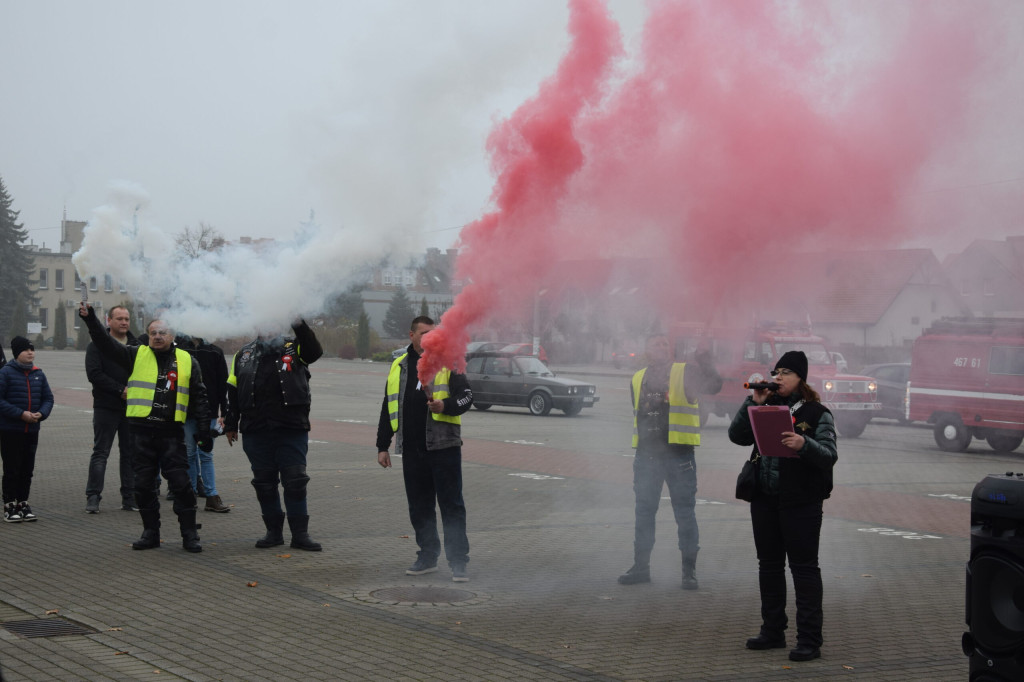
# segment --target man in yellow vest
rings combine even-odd
[[[199,366],[192,356],[175,346],[173,330],[161,320],[155,319],[147,325],[148,345],[123,346],[109,335],[98,320],[92,307],[83,302],[78,312],[87,325],[91,339],[100,353],[130,372],[126,389],[127,407],[128,439],[135,475],[135,498],[144,526],[142,537],[131,546],[138,551],[160,546],[160,513],[156,476],[162,474],[174,496],[173,508],[178,518],[184,550],[195,553],[202,552],[196,521],[196,498],[190,482],[184,436],[184,421],[191,416],[202,426],[194,438],[199,446],[208,449],[211,445],[207,397]]]
[[[406,353],[392,363],[381,409],[377,435],[378,463],[385,468],[392,466],[389,451],[392,438],[396,436],[396,454],[402,455],[403,475],[410,516],[419,550],[416,562],[406,571],[406,575],[420,575],[436,571],[441,545],[437,529],[435,501],[441,512],[444,534],[444,548],[454,582],[466,582],[469,545],[466,529],[466,511],[462,491],[460,416],[472,406],[472,394],[465,375],[442,369],[429,384],[421,384],[418,376],[417,363],[422,353],[421,338],[435,327],[433,320],[425,315],[412,320],[409,336],[411,341]]]
[[[693,363],[673,363],[669,338],[663,334],[654,334],[647,339],[645,350],[648,366],[635,373],[630,384],[634,417],[632,445],[636,450],[634,462],[635,521],[634,564],[617,582],[628,585],[650,581],[650,558],[655,540],[655,519],[663,488],[667,484],[677,525],[678,545],[682,555],[682,588],[688,590],[698,589],[695,564],[699,546],[699,537],[695,511],[697,485],[694,448],[700,445],[700,412],[697,397],[702,394],[714,394],[721,390],[722,381],[706,351],[698,352]]]

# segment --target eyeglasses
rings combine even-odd
[[[148,333],[152,337],[160,337],[171,336],[171,332],[167,330],[155,330]]]
[[[770,375],[774,377],[775,376],[786,376],[791,375],[796,373],[786,368],[782,368],[780,369],[775,369],[770,371]]]

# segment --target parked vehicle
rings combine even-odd
[[[397,359],[407,352],[408,346],[403,346],[394,349],[391,353],[392,360]]]
[[[894,419],[902,423],[907,423],[907,388],[910,375],[911,363],[885,363],[868,365],[861,372],[874,378],[878,387],[878,400],[882,404],[882,408],[875,417]]]
[[[973,438],[984,439],[997,452],[1010,452],[1021,446],[1024,436],[1024,320],[985,318],[943,318],[922,333],[913,345],[908,396],[908,418],[934,424],[934,439],[941,449],[954,452],[965,451]]]
[[[467,358],[479,353],[497,351],[509,344],[503,342],[475,341],[468,344],[466,350],[466,354]]]
[[[642,365],[644,354],[635,344],[629,343],[625,343],[611,351],[611,358],[613,366],[617,369],[625,368],[628,369],[637,369]]]
[[[486,411],[493,405],[527,407],[533,415],[546,416],[552,408],[561,410],[568,416],[575,416],[585,407],[591,407],[599,400],[594,384],[556,376],[537,357],[516,355],[504,353],[483,353],[467,360],[466,375],[473,392],[475,408]]]
[[[838,372],[844,373],[848,371],[848,364],[843,355],[843,354],[837,351],[830,351],[829,353]]]
[[[883,408],[877,399],[877,384],[872,377],[840,373],[836,367],[823,339],[813,334],[808,327],[794,323],[780,324],[772,322],[745,329],[735,328],[710,328],[682,323],[673,325],[670,335],[676,361],[686,362],[698,348],[708,348],[724,383],[719,394],[701,399],[702,423],[712,414],[731,418],[750,392],[742,387],[745,382],[765,381],[778,358],[787,351],[803,351],[809,360],[808,382],[819,394],[824,405],[832,411],[840,435],[851,438],[859,437],[870,419]]]

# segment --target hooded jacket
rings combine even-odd
[[[41,413],[43,421],[50,415],[54,402],[53,396],[45,375],[40,368],[34,366],[29,370],[21,367],[14,360],[0,368],[0,430],[10,431],[39,432],[40,423],[27,423],[21,420],[24,411]]]

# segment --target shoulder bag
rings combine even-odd
[[[742,500],[750,502],[755,498],[757,491],[757,481],[759,473],[759,467],[760,453],[754,453],[752,457],[745,462],[738,476],[736,484],[736,498]]]

